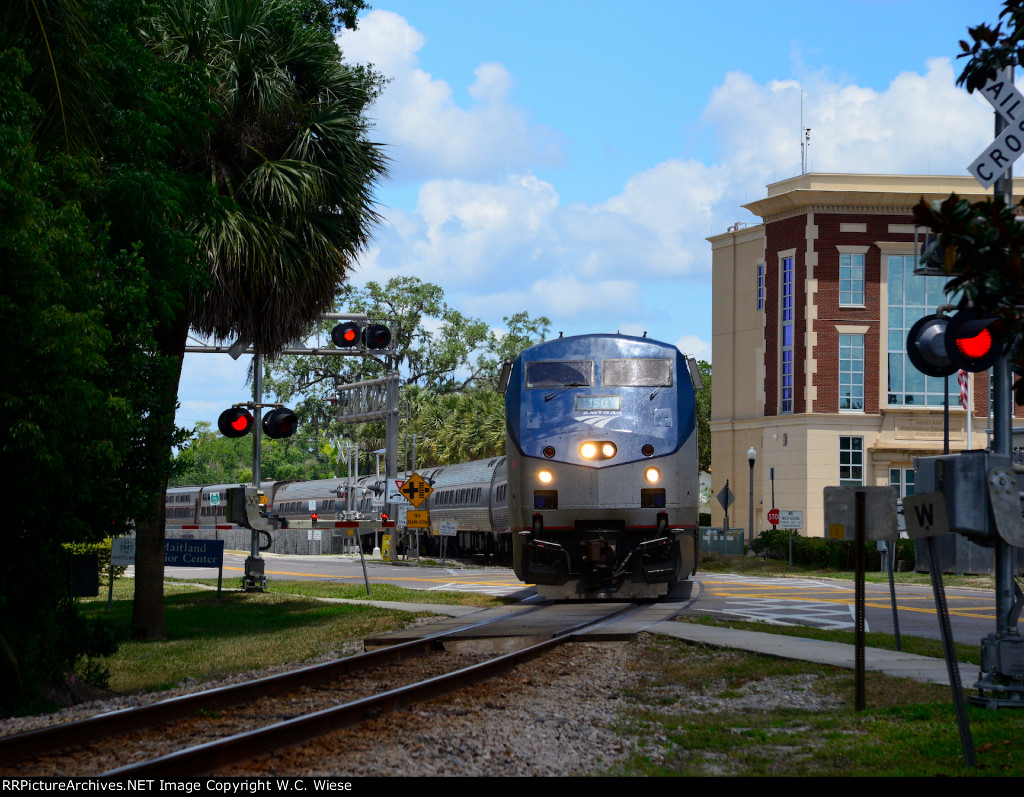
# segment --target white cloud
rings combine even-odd
[[[803,89],[803,127],[811,128],[807,171],[885,174],[962,174],[991,137],[991,113],[986,113],[985,102],[956,86],[950,60],[941,57],[928,61],[924,74],[905,72],[896,76],[884,92],[832,80],[823,73],[809,75],[800,83],[793,80],[771,81],[761,86],[744,74],[731,72],[713,92],[702,118],[717,130],[721,161],[728,165],[736,187],[771,182],[800,172],[800,102]]]
[[[690,334],[684,334],[678,338],[675,342],[676,347],[686,355],[694,357],[699,360],[711,361],[711,343],[702,339],[698,336]]]
[[[700,358],[710,357],[708,291],[711,255],[706,239],[738,220],[754,221],[741,205],[764,196],[766,184],[799,174],[801,89],[805,127],[812,128],[808,160],[810,171],[961,174],[991,136],[991,116],[983,101],[956,87],[949,59],[929,60],[923,73],[898,74],[884,90],[867,89],[825,71],[761,83],[740,72],[728,72],[710,94],[701,119],[713,132],[719,151],[702,162],[683,153],[632,175],[615,195],[591,204],[562,204],[556,175],[544,181],[531,171],[552,162],[554,133],[530,122],[525,112],[508,101],[517,81],[502,63],[480,63],[467,87],[469,98],[461,108],[450,85],[421,69],[418,53],[427,41],[399,15],[374,11],[361,21],[360,30],[341,39],[348,57],[372,62],[393,79],[378,104],[379,138],[392,144],[396,175],[421,181],[415,206],[390,210],[373,250],[361,259],[359,279],[385,280],[396,274],[412,274],[443,286],[451,303],[492,323],[520,309],[552,318],[552,329],[586,323],[589,331],[623,331],[678,336],[679,347]]]
[[[493,178],[509,171],[519,171],[533,164],[553,165],[562,161],[562,138],[546,127],[532,123],[522,110],[507,101],[514,81],[502,64],[484,63],[475,70],[475,80],[467,89],[475,104],[467,109],[457,106],[450,84],[435,78],[419,66],[418,51],[426,45],[426,38],[394,12],[377,10],[361,18],[358,30],[341,34],[338,40],[348,60],[373,64],[389,81],[374,107],[375,137],[387,143],[392,162],[392,180],[403,182],[442,177]]]

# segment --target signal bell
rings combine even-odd
[[[218,429],[226,438],[241,438],[250,432],[254,423],[253,415],[246,409],[242,407],[236,407],[223,411],[218,418]]]

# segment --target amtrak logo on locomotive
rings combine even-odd
[[[620,413],[611,413],[613,414],[577,416],[574,419],[578,422],[584,423],[599,428],[603,428],[612,421],[622,417]]]

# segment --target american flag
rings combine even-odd
[[[960,389],[960,402],[963,409],[968,409],[968,372],[959,369],[957,378]]]

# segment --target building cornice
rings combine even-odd
[[[810,174],[805,174],[768,186],[768,196],[742,206],[766,223],[808,213],[837,213],[867,215],[907,215],[922,197],[928,201],[946,199],[952,192],[971,201],[979,201],[991,196],[991,192],[984,192],[972,177],[935,176]],[[1016,180],[1013,191],[1019,196],[1024,192],[1024,180]]]

